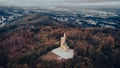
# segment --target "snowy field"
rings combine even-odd
[[[53,49],[52,52],[61,57],[65,59],[73,58],[73,49],[69,49],[68,51],[62,51],[60,47],[59,48]]]

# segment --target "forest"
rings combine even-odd
[[[57,21],[53,20],[49,20],[49,18],[45,16],[38,22],[36,22],[36,18],[40,18],[42,17],[37,17],[33,16],[36,17],[32,19],[30,17],[30,19],[24,18],[24,21],[22,20],[17,21],[12,23],[10,25],[5,26],[6,29],[0,28],[0,68],[119,68],[120,66],[120,29],[102,28],[80,28],[67,25],[62,26],[62,25],[57,24]],[[65,33],[66,33],[67,39],[66,41],[71,49],[74,49],[74,57],[70,59],[65,60],[61,62],[53,60],[54,61],[43,60],[42,61],[41,56],[47,53],[53,49],[59,47],[60,45],[60,37]],[[53,23],[48,23],[50,24],[42,23],[43,22],[47,22],[46,19],[50,22],[55,22]],[[18,22],[24,22],[25,20],[26,22],[27,23],[18,23]],[[15,23],[16,23],[17,22],[18,24],[12,24]]]

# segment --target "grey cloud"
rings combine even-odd
[[[64,0],[65,2],[78,3],[87,3],[96,2],[100,2],[113,1],[120,1],[120,0]]]
[[[13,6],[29,7],[30,6],[43,7],[59,6],[60,5],[79,5],[80,7],[80,3],[82,5],[93,5],[91,4],[96,5],[103,5],[105,3],[107,5],[120,5],[120,0],[0,0],[0,5]],[[111,3],[116,2],[113,4]]]

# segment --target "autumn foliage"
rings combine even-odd
[[[71,67],[80,68],[78,67],[85,68],[94,68],[109,67],[111,66],[116,67],[120,66],[118,65],[119,59],[117,56],[120,56],[119,49],[120,48],[116,48],[116,42],[118,43],[118,37],[116,37],[117,34],[103,33],[105,32],[103,31],[108,29],[88,29],[72,28],[68,28],[54,27],[56,26],[50,27],[51,26],[46,26],[38,29],[37,27],[37,32],[34,32],[36,28],[34,27],[31,28],[26,30],[20,30],[17,32],[12,33],[8,35],[1,37],[1,41],[0,45],[4,48],[5,53],[9,61],[7,65],[5,66],[10,67],[14,67],[18,68],[19,67],[26,68],[33,67],[40,68],[51,67],[55,64],[55,68],[64,68],[62,67],[69,68],[73,68]],[[67,41],[66,41],[70,47],[70,48],[74,49],[74,58],[72,59],[67,60],[63,62],[53,61],[45,61],[39,58],[43,55],[60,45],[60,37],[64,34],[62,33],[66,33],[67,37]],[[97,30],[98,32],[95,31]],[[118,44],[117,46],[118,47]]]

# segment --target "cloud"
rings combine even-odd
[[[87,5],[87,6],[91,5],[96,6],[94,5],[101,6],[106,6],[104,5],[108,6],[106,5],[111,6],[115,6],[120,5],[120,1],[116,2],[114,1],[110,1],[112,2],[100,2],[88,3],[64,3],[61,5],[68,5],[79,6],[84,5],[82,6]]]
[[[87,3],[100,2],[105,2],[108,1],[106,2],[113,1],[120,1],[120,0],[64,0],[65,2],[74,3]]]
[[[53,6],[68,5],[78,6],[85,5],[83,6],[88,5],[99,5],[103,6],[101,5],[109,6],[113,6],[120,5],[120,0],[108,0],[110,1],[106,0],[0,0],[0,5],[3,6],[13,6],[28,7],[32,6],[37,7],[48,7]]]

